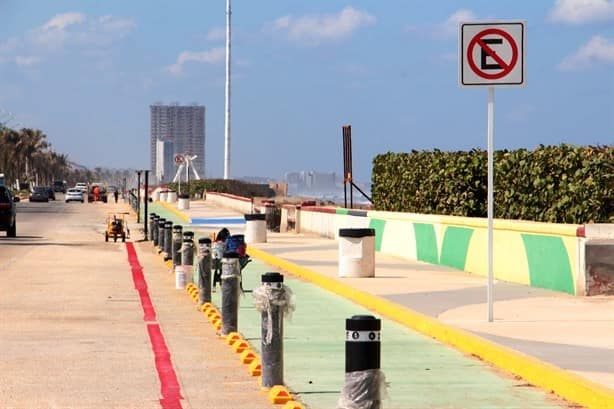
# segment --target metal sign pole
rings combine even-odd
[[[488,121],[487,125],[488,139],[487,165],[488,179],[487,207],[488,219],[488,286],[487,290],[488,312],[488,322],[493,322],[493,234],[493,223],[494,201],[494,170],[493,161],[494,139],[494,86],[488,87]]]

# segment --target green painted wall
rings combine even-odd
[[[381,251],[381,247],[386,221],[384,220],[371,218],[369,224],[369,228],[371,228],[375,229],[376,234],[375,241],[376,251]]]
[[[445,231],[441,252],[440,260],[440,264],[449,266],[460,270],[464,270],[468,252],[469,245],[474,229],[460,227],[448,226]]]
[[[571,294],[575,294],[574,284],[569,257],[562,238],[553,236],[529,234],[521,234],[525,249],[529,266],[530,284],[532,286],[551,289],[565,292]]]
[[[415,240],[416,244],[416,252],[418,260],[434,264],[439,264],[439,258],[435,230],[433,224],[413,223],[414,227]]]

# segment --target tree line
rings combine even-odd
[[[65,180],[70,187],[79,182],[101,181],[111,184],[119,185],[126,179],[130,180],[134,175],[134,171],[129,169],[120,170],[97,167],[91,170],[78,165],[70,161],[68,155],[55,152],[45,133],[38,129],[24,128],[17,130],[2,126],[0,130],[0,172],[5,174],[5,184],[19,188],[18,184],[23,186],[25,184],[46,185],[50,186],[54,180]]]

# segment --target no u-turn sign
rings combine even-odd
[[[525,23],[521,22],[494,22],[460,23],[459,48],[460,59],[459,70],[459,86],[523,86],[525,81]]]

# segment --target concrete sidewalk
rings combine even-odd
[[[376,278],[337,278],[337,242],[324,238],[287,233],[281,234],[268,232],[268,243],[252,246],[251,254],[362,304],[366,303],[378,314],[386,316],[496,364],[503,369],[530,378],[529,382],[553,390],[573,401],[597,408],[614,403],[614,299],[605,296],[580,298],[560,293],[501,282],[495,284],[495,322],[487,323],[486,282],[484,278],[449,268],[405,260],[380,254],[376,254]],[[184,218],[240,217],[238,213],[213,207],[203,202],[191,202],[191,209],[184,211]],[[203,234],[217,230],[217,226],[191,227]],[[233,225],[231,231],[238,234],[241,227]],[[541,384],[538,378],[553,378],[554,382],[547,379]],[[571,389],[575,392],[565,395],[564,389]],[[174,210],[168,214],[180,214]]]

